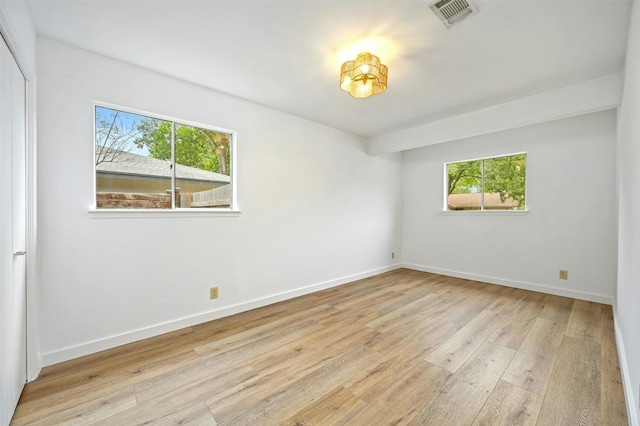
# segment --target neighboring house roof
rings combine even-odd
[[[114,155],[107,154],[106,158],[115,158],[111,161],[103,161],[95,167],[98,174],[115,174],[131,176],[162,178],[171,178],[171,162],[167,160],[162,160],[146,156],[123,151],[119,151]],[[209,182],[230,183],[230,177],[226,175],[183,165],[176,164],[176,178],[186,180]]]
[[[447,202],[451,210],[462,210],[474,208],[479,208],[481,201],[481,193],[468,193],[464,194],[449,194]],[[499,193],[486,193],[484,199],[484,209],[514,209],[518,207],[518,203],[510,198],[505,199],[504,203],[501,201]]]

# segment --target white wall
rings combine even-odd
[[[14,1],[0,0],[0,22],[2,22],[2,27],[7,26],[6,30],[11,34],[2,34],[13,39],[7,41],[20,65],[27,74],[27,79],[33,78],[36,70],[36,32],[26,2]]]
[[[122,343],[384,271],[394,266],[390,252],[399,253],[401,154],[373,157],[366,155],[358,137],[51,40],[38,39],[39,111],[39,187],[41,263],[41,347],[46,365]],[[100,219],[87,214],[93,200],[92,101],[101,101],[238,131],[238,199],[242,212],[239,217]],[[209,287],[220,287],[220,299],[209,300]]]
[[[640,226],[639,222],[640,206],[640,21],[640,6],[634,1],[632,12],[626,59],[625,80],[622,104],[619,112],[618,143],[618,197],[619,209],[618,282],[616,300],[616,329],[629,415],[632,424],[637,425],[640,418],[638,407],[640,403],[640,313]]]
[[[403,187],[403,263],[408,267],[612,304],[616,276],[615,111],[611,110],[421,148],[404,152]],[[527,151],[527,203],[530,210],[527,215],[443,213],[443,163],[520,152]],[[557,279],[559,269],[569,270],[569,280]]]

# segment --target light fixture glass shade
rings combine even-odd
[[[340,75],[340,87],[354,97],[359,98],[365,98],[372,95],[383,93],[387,87],[387,82],[388,70],[387,66],[381,63],[378,57],[368,52],[359,53],[355,60],[343,63]]]

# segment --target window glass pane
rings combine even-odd
[[[227,208],[231,206],[230,176],[231,154],[230,149],[231,135],[197,127],[176,124],[176,151],[175,155],[176,163],[176,207],[185,208]]]
[[[160,209],[171,208],[171,122],[102,107],[96,105],[95,128],[96,202],[97,208],[133,208]]]
[[[447,210],[481,210],[482,176],[482,160],[477,161],[463,162],[447,164],[447,187],[448,191],[447,202]]]
[[[487,210],[525,210],[525,196],[526,154],[488,159],[484,160],[484,186],[485,190],[484,199],[484,208]]]
[[[231,134],[117,110],[97,106],[95,123],[96,204],[98,208],[123,208],[172,209],[172,192],[175,197],[173,205],[177,208],[229,208],[233,205],[231,197],[231,172],[233,139]],[[172,186],[172,178],[175,174],[175,188]]]

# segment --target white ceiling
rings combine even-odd
[[[159,1],[131,0],[87,1],[27,0],[39,34],[84,48],[362,136],[370,137],[549,89],[622,71],[629,23],[630,2],[622,0],[474,0],[480,12],[448,30],[427,7],[431,1],[413,0],[325,0],[249,1],[187,0]],[[364,99],[354,99],[338,87],[340,64],[366,49],[377,55],[389,68],[389,88],[384,94]]]

